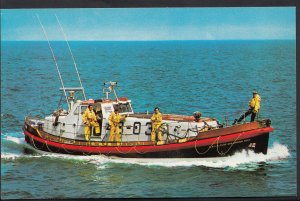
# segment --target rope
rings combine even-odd
[[[45,141],[46,146],[49,152],[52,152],[51,148],[50,150],[47,144],[47,141]]]
[[[57,109],[55,110],[58,110],[61,104],[63,96],[61,94],[60,99],[58,103]]]
[[[136,148],[136,146],[134,146],[134,151],[135,149],[136,153],[140,154],[144,154],[149,152],[139,152]]]
[[[47,141],[45,141],[46,146],[49,151],[53,153],[58,153],[60,151],[60,147],[59,150],[56,152],[52,151],[48,146]]]
[[[93,152],[89,152],[85,153],[87,152],[83,152],[82,151],[83,155],[89,156],[87,155],[93,155],[91,153]],[[88,140],[89,144],[89,145],[87,144],[86,148],[88,145],[90,148],[91,145],[90,144],[90,140],[89,142]]]
[[[162,123],[156,131],[157,133],[160,132],[163,134],[161,135],[166,135],[167,137],[166,141],[167,140],[172,140],[171,136],[175,138],[174,139],[175,141],[178,137],[178,139],[182,139],[186,138],[187,134],[188,136],[189,131],[193,131],[188,127],[188,128],[184,135],[184,137],[182,137],[179,135],[171,134],[169,131],[168,125],[170,125],[166,123]],[[165,126],[167,127],[162,127]],[[175,121],[174,123],[176,123]],[[177,129],[179,129],[178,127]],[[197,133],[196,131],[195,133]]]
[[[42,150],[40,149],[36,146],[34,142],[33,137],[29,138],[31,139],[32,144],[34,147],[35,148],[38,150]],[[44,146],[43,147],[44,149]]]
[[[109,152],[104,154],[99,152],[101,151],[98,149],[98,153],[101,155],[109,155],[112,151],[112,150]]]
[[[91,142],[89,141],[91,140],[87,141],[87,145],[86,148],[87,146],[91,147]],[[91,155],[92,152],[87,152],[87,154],[84,152],[82,152],[84,155]]]
[[[196,140],[194,145],[196,152],[200,155],[206,154],[208,152],[215,142],[217,140],[221,137],[220,136],[214,140],[207,150],[201,153],[197,150],[196,144],[197,140]]]
[[[189,138],[189,134],[188,136],[190,129],[191,128],[188,128],[185,133],[184,137],[182,138],[187,138],[187,135]]]
[[[117,148],[119,147],[115,147],[118,152],[122,154],[126,154],[130,152],[133,148],[132,146],[131,149],[127,152],[122,152]]]
[[[65,152],[70,153],[68,154],[72,154],[76,152],[70,152],[66,150],[63,144],[62,145],[62,146]]]
[[[99,155],[103,155],[103,154],[103,152],[102,154],[98,148],[98,153]],[[108,154],[107,155],[111,153],[113,151],[111,151],[105,154],[104,155],[105,155]]]
[[[239,134],[239,135],[234,141],[231,146],[230,146],[226,152],[219,152],[218,147],[219,144],[218,143],[217,141],[217,152],[222,156],[223,156],[227,153],[228,153],[230,149],[231,149],[234,144],[239,138],[242,134],[243,133]]]

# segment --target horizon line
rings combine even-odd
[[[288,39],[212,39],[189,39],[183,40],[185,39],[166,40],[68,40],[68,42],[155,42],[172,41],[258,41],[267,40],[271,41],[278,40],[276,41],[289,40],[295,40],[297,39],[292,39],[286,38]],[[47,42],[47,40],[1,40],[1,42]],[[48,41],[57,42],[65,42],[65,40],[50,40]]]

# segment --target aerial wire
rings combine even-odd
[[[74,64],[74,68],[75,67],[79,82],[80,82],[80,85],[83,91],[82,90],[84,97],[85,101],[86,99],[86,98],[83,86],[82,85],[82,84],[79,73],[77,67],[77,65],[75,61],[74,56],[72,52],[68,41],[65,33],[59,19],[58,18],[56,14],[55,15],[56,19],[60,27],[61,31],[63,34],[65,40],[68,46],[69,50],[70,53]]]
[[[36,16],[42,28],[44,34],[46,38],[50,49],[54,60],[55,62],[55,63],[58,73],[61,83],[64,93],[65,97],[67,102],[68,103],[68,99],[67,96],[63,82],[59,68],[57,61],[54,54],[53,50],[49,41],[48,35],[47,34],[41,21],[38,14],[36,14]],[[68,107],[70,107],[69,104],[66,105],[68,105]]]

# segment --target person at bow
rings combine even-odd
[[[251,114],[251,122],[253,122],[258,114],[260,109],[260,105],[261,99],[257,91],[253,91],[253,94],[252,98],[249,102],[249,109],[237,119],[234,120],[233,125],[240,122],[244,119],[249,115]]]

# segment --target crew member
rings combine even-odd
[[[196,113],[195,111],[193,115],[195,122],[199,122],[202,114],[200,113],[202,112],[196,111]]]
[[[120,142],[120,132],[119,123],[124,120],[125,120],[125,116],[120,115],[119,113],[119,109],[117,108],[115,108],[115,111],[111,113],[111,115],[109,117],[110,132],[109,141],[115,141]]]
[[[82,117],[83,122],[85,127],[84,128],[84,132],[86,141],[89,141],[90,137],[91,129],[89,128],[94,127],[95,129],[95,134],[100,135],[100,130],[99,123],[97,121],[95,113],[92,105],[89,105],[88,107],[83,114]]]
[[[99,104],[97,108],[96,106],[96,109],[93,109],[94,113],[95,113],[97,122],[99,125],[100,128],[102,124],[102,118],[103,118],[101,106],[99,108]],[[98,134],[100,134],[99,136],[101,139],[101,133]]]
[[[162,122],[162,116],[160,112],[158,107],[157,106],[154,110],[154,113],[151,118],[152,124],[151,141],[155,141],[156,139],[156,130],[161,126]],[[163,138],[160,130],[157,135],[157,136],[159,140],[163,140]]]
[[[257,91],[253,91],[253,96],[251,100],[249,102],[249,107],[248,111],[247,111],[243,114],[242,114],[238,120],[236,119],[235,119],[233,124],[235,124],[237,122],[243,121],[241,120],[245,118],[250,114],[251,114],[251,122],[253,122],[254,121],[256,116],[260,109],[260,103],[261,99]]]

